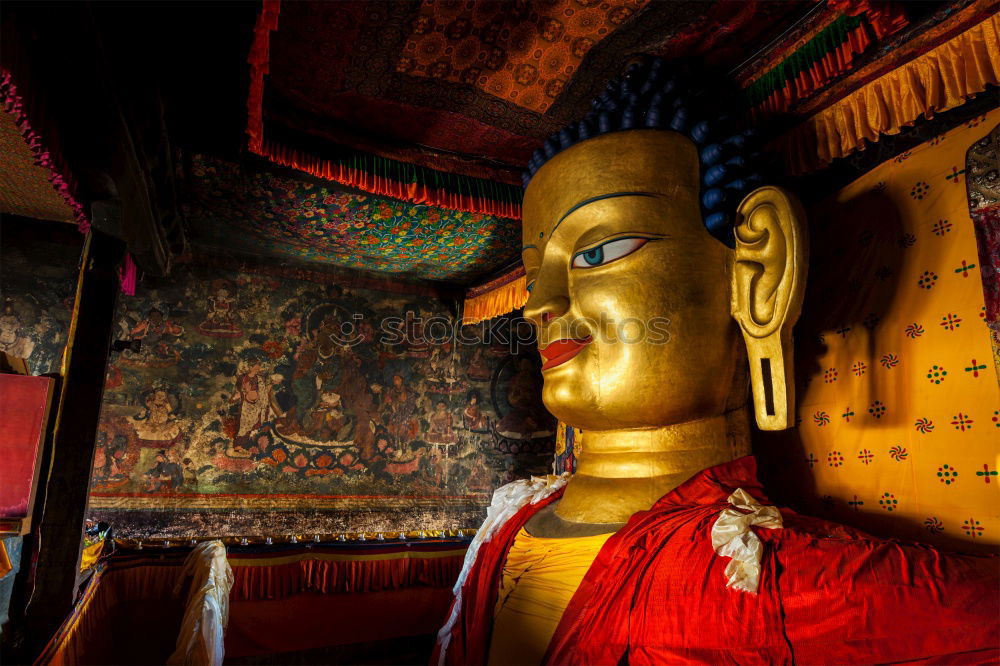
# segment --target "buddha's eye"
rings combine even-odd
[[[588,268],[600,266],[622,258],[634,252],[647,243],[651,239],[642,237],[627,237],[609,241],[590,249],[577,253],[572,259],[572,268]]]
[[[534,285],[534,280],[526,285],[526,291],[530,293],[532,292]]]

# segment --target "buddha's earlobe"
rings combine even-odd
[[[778,188],[767,186],[753,191],[741,203],[737,210],[731,308],[732,316],[740,325],[747,348],[755,412],[758,425],[762,430],[783,430],[794,423],[794,393],[792,339],[792,328],[800,313],[807,269],[808,244],[805,226],[805,217],[800,204],[788,193]]]

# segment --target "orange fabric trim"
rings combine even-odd
[[[478,288],[467,292],[464,308],[463,324],[473,324],[505,314],[522,307],[526,304],[529,296],[523,267],[519,267],[510,274],[512,280],[496,280],[499,284],[495,287],[483,292]]]
[[[918,119],[959,106],[967,99],[985,90],[987,85],[1000,83],[1000,18],[994,15],[932,50],[871,82],[815,115],[779,139],[775,145],[784,156],[792,174],[802,174],[821,168],[833,160],[864,148],[864,141],[877,141],[881,134],[895,134]]]

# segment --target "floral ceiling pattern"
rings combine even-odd
[[[520,227],[515,221],[482,214],[468,213],[345,191],[335,185],[325,186],[308,180],[282,177],[268,172],[248,173],[238,164],[193,154],[180,175],[185,187],[185,214],[191,222],[196,242],[251,253],[319,262],[342,267],[390,273],[405,278],[453,282],[470,281],[510,264],[516,258]]]

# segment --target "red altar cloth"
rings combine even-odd
[[[705,470],[659,500],[649,511],[639,512],[606,543],[569,604],[551,642],[545,661],[559,664],[676,663],[862,663],[882,662],[967,663],[995,662],[1000,656],[1000,603],[997,558],[944,553],[927,546],[875,538],[857,530],[781,509],[785,528],[755,530],[764,547],[757,595],[726,588],[724,570],[729,560],[714,553],[710,529],[735,489],[742,488],[762,503],[768,502],[756,477],[754,458],[747,457]],[[444,661],[451,664],[485,663],[489,647],[492,612],[496,602],[500,572],[514,537],[532,515],[562,495],[557,492],[544,501],[524,507],[483,546],[462,590],[463,604]]]

